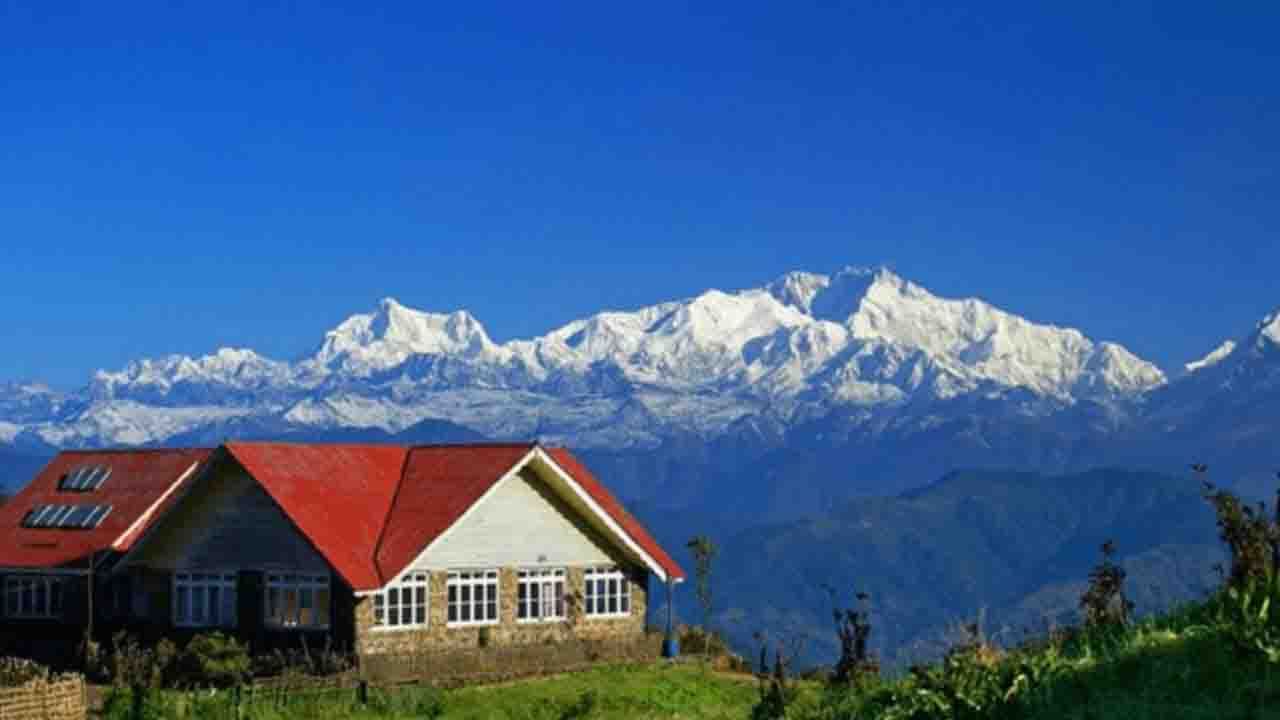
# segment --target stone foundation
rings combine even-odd
[[[627,617],[587,618],[581,610],[584,587],[584,568],[572,567],[567,569],[566,592],[570,599],[567,604],[565,620],[542,623],[517,622],[518,568],[501,568],[499,582],[499,623],[487,626],[447,627],[447,571],[430,572],[428,627],[408,630],[375,628],[373,624],[373,601],[371,597],[358,598],[355,610],[355,631],[357,652],[362,656],[386,654],[411,655],[434,651],[480,647],[485,644],[490,647],[505,647],[554,644],[575,640],[620,640],[643,636],[647,606],[647,572],[634,568],[628,571],[631,596],[631,613]]]

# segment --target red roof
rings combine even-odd
[[[353,587],[359,589],[380,587],[383,583],[374,560],[374,552],[400,483],[408,450],[402,447],[379,445],[228,443],[225,448],[261,485],[330,564]]]
[[[514,467],[534,446],[530,444],[515,445],[451,445],[417,447],[410,451],[399,494],[388,518],[381,545],[377,550],[377,561],[385,583],[409,565],[427,545],[446,530],[491,487]]]
[[[373,590],[395,577],[536,447],[533,443],[422,446],[413,448],[382,445],[227,443],[224,456],[240,464],[255,479],[339,575],[355,590]],[[133,450],[94,453],[66,452],[59,455],[24,491],[0,508],[0,566],[47,567],[76,562],[93,550],[115,549],[126,552],[149,525],[182,496],[174,482],[194,464],[210,459],[210,450]],[[682,580],[684,572],[579,460],[565,449],[549,449],[548,456],[669,576]],[[58,503],[112,504],[114,509],[98,529],[87,531],[19,528],[21,519],[34,504]],[[92,493],[57,492],[56,485],[63,473],[84,464],[106,464],[113,473],[100,490]]]
[[[177,488],[177,481],[183,477],[188,481],[197,474],[188,471],[208,458],[212,451],[208,449],[178,449],[174,450],[66,451],[59,454],[19,493],[0,507],[0,567],[37,567],[84,566],[90,553],[111,549],[127,551],[143,531],[175,501],[181,493],[168,491]],[[88,530],[64,528],[23,528],[20,522],[34,506],[45,505],[111,505],[111,510],[98,527]],[[102,465],[110,468],[111,474],[99,489],[88,492],[60,491],[57,484],[65,474],[80,466]]]

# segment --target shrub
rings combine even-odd
[[[1079,603],[1084,615],[1086,627],[1120,626],[1127,625],[1134,605],[1125,597],[1123,586],[1126,576],[1125,570],[1114,562],[1115,546],[1109,539],[1100,547],[1104,559],[1090,571],[1089,584]]]
[[[188,643],[181,656],[177,684],[194,687],[229,687],[244,682],[250,675],[251,663],[246,647],[234,638],[217,632],[196,636]]]
[[[105,660],[103,673],[115,687],[142,688],[158,688],[172,681],[177,657],[176,646],[164,639],[153,648],[146,648],[123,630],[112,636],[112,650]]]
[[[20,658],[4,657],[0,659],[0,687],[10,687],[22,685],[35,679],[48,677],[49,672],[47,668],[32,661]]]
[[[1276,558],[1280,556],[1280,527],[1268,518],[1265,504],[1260,502],[1255,506],[1248,505],[1231,492],[1217,488],[1206,480],[1203,484],[1203,497],[1214,508],[1220,537],[1227,546],[1230,554],[1231,566],[1227,581],[1229,585],[1239,588],[1274,574]],[[1203,472],[1206,466],[1196,465],[1197,472]],[[1277,500],[1277,514],[1280,515],[1280,496]]]

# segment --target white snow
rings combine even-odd
[[[607,311],[569,323],[540,337],[495,343],[478,320],[462,309],[447,314],[419,311],[387,297],[371,312],[353,315],[326,334],[313,354],[294,363],[267,359],[248,349],[225,348],[199,359],[178,355],[136,361],[117,372],[98,371],[88,391],[88,409],[69,420],[20,421],[54,444],[153,442],[229,416],[279,412],[288,423],[316,427],[376,427],[395,432],[428,418],[446,419],[500,438],[542,433],[574,440],[578,445],[655,443],[673,431],[713,435],[743,417],[768,410],[783,419],[790,413],[837,406],[900,407],[916,399],[946,399],[1019,387],[1056,404],[1139,395],[1167,382],[1161,371],[1116,344],[1094,342],[1077,330],[1035,323],[975,299],[943,299],[883,268],[847,268],[830,276],[794,271],[761,288],[729,292],[712,289],[694,297],[627,311]]]
[[[1232,353],[1236,349],[1237,345],[1235,341],[1227,340],[1212,351],[1200,359],[1184,365],[1185,372],[1188,374],[1216,365]]]

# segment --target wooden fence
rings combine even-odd
[[[87,716],[84,681],[83,677],[78,675],[63,675],[48,679],[37,678],[20,685],[9,687],[0,687],[0,720],[84,720]]]

